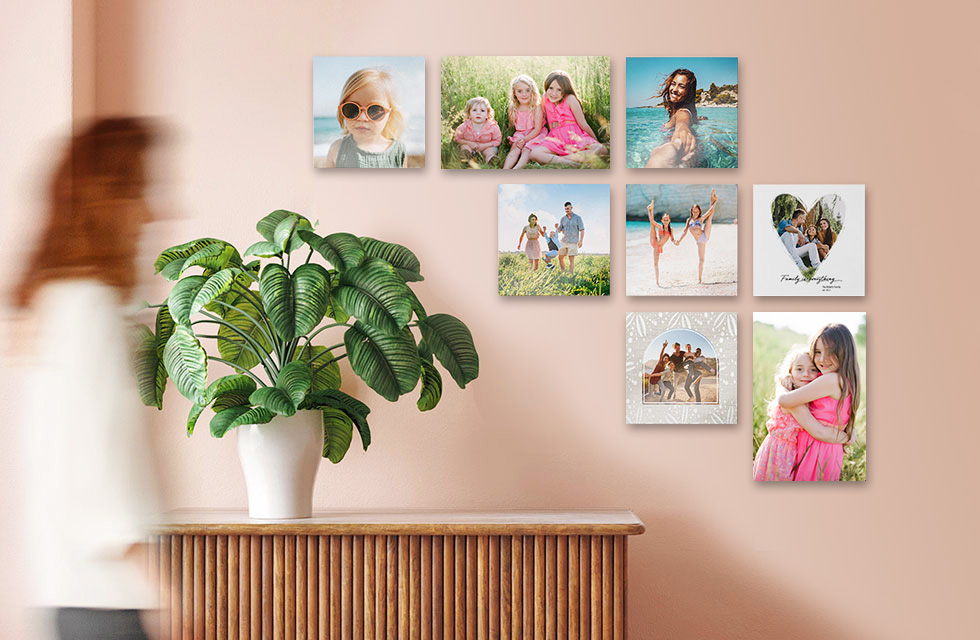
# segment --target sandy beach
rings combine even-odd
[[[698,253],[693,237],[685,238],[681,246],[675,246],[669,240],[660,259],[660,287],[656,283],[652,248],[649,241],[649,226],[628,225],[626,237],[626,294],[632,296],[735,296],[737,292],[737,224],[714,223],[707,245],[702,285],[697,285]]]
[[[688,395],[684,385],[686,380],[686,373],[677,375],[680,384],[675,384],[675,392],[673,397],[666,401],[656,393],[654,388],[649,389],[641,401],[645,404],[690,404],[698,406],[706,404],[718,404],[718,381],[716,375],[705,375],[702,379],[700,386],[701,403],[699,405]],[[665,391],[669,396],[669,391]]]

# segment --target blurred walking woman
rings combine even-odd
[[[140,419],[142,414],[130,365],[124,307],[136,283],[135,259],[140,228],[149,217],[143,198],[145,179],[143,157],[154,139],[151,131],[144,121],[123,118],[101,120],[73,136],[50,182],[48,216],[38,245],[15,291],[15,303],[32,318],[31,365],[24,414],[25,460],[23,489],[34,591],[31,604],[50,610],[60,638],[146,638],[139,613],[157,604],[138,554],[146,551],[147,527],[157,502],[150,443]]]

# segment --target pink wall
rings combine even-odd
[[[929,222],[953,204],[948,186],[959,184],[956,212],[972,198],[955,129],[975,133],[976,87],[948,91],[973,80],[912,51],[901,33],[936,32],[936,43],[959,40],[943,26],[893,7],[883,16],[857,3],[828,3],[798,11],[788,3],[687,3],[675,14],[665,4],[525,3],[517,13],[492,4],[177,1],[101,4],[96,12],[95,110],[103,115],[122,112],[165,116],[177,132],[162,174],[167,196],[157,206],[170,219],[157,225],[146,252],[195,237],[217,235],[244,247],[254,240],[254,220],[277,207],[303,212],[327,230],[345,230],[404,243],[419,254],[427,280],[416,290],[429,309],[451,312],[469,323],[481,353],[481,377],[465,393],[449,386],[437,411],[419,415],[411,397],[391,405],[352,379],[345,388],[370,402],[375,441],[367,454],[353,450],[339,467],[323,462],[315,498],[315,508],[631,508],[645,521],[648,533],[631,541],[629,606],[633,638],[894,638],[961,637],[975,625],[978,522],[975,498],[965,499],[964,487],[976,487],[977,434],[964,417],[965,381],[950,370],[905,356],[958,327],[948,319],[927,328],[920,319],[944,307],[967,269],[966,256],[948,250],[961,222],[942,229]],[[607,300],[499,299],[495,280],[496,186],[501,181],[560,182],[571,174],[444,172],[438,170],[439,57],[450,54],[558,54],[607,54],[613,61],[613,171],[576,174],[570,179],[612,184],[613,295]],[[751,312],[757,310],[867,310],[870,329],[870,481],[850,486],[758,486],[751,481]],[[868,195],[868,296],[862,300],[753,299],[751,295],[750,186],[756,182],[865,182]],[[740,295],[734,299],[626,299],[621,213],[626,182],[657,181],[737,182],[741,188]],[[625,56],[736,55],[740,58],[740,167],[737,171],[669,174],[629,171],[623,167]],[[426,55],[428,167],[421,171],[374,173],[325,172],[312,169],[312,57],[338,54]],[[629,310],[736,310],[740,316],[739,425],[633,427],[624,423],[624,314]],[[202,431],[188,441],[182,430],[188,404],[171,388],[163,415],[154,415],[170,506],[244,508],[246,498],[233,436],[218,442]],[[539,345],[578,335],[580,348],[545,361]],[[964,109],[962,122],[946,109],[935,118],[924,108],[918,82],[926,80],[926,100]],[[482,243],[467,247],[447,238],[460,224]],[[967,21],[942,10],[954,30]],[[166,291],[156,282],[147,296],[162,298]],[[917,367],[926,376],[897,373]]]

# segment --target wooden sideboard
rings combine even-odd
[[[161,637],[188,639],[273,639],[496,640],[587,639],[618,640],[626,638],[627,536],[644,533],[644,524],[630,511],[449,512],[445,511],[329,512],[305,520],[271,521],[250,520],[245,513],[184,511],[171,513],[155,534],[151,568],[159,573],[163,606]]]

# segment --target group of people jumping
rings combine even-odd
[[[665,353],[669,342],[665,340],[653,371],[647,375],[648,385],[646,396],[646,402],[656,401],[655,398],[659,396],[659,402],[681,401],[679,397],[675,400],[675,393],[681,382],[680,376],[684,375],[683,383],[687,397],[685,401],[701,402],[700,386],[704,376],[717,373],[710,368],[701,348],[691,350],[691,344],[686,344],[683,351],[679,342],[673,344],[673,353]]]

